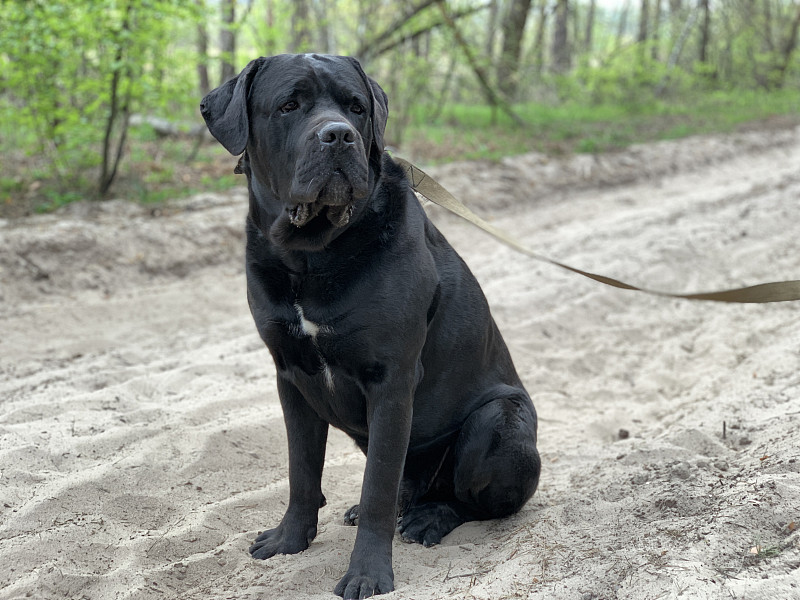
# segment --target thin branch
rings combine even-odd
[[[357,58],[362,59],[373,55],[373,47],[402,27],[415,16],[440,0],[423,0],[418,4],[413,6],[405,13],[399,17],[386,28],[381,33],[370,40],[364,41],[358,50],[355,55]]]
[[[115,123],[119,112],[119,91],[122,68],[122,60],[124,56],[124,42],[119,39],[115,59],[116,68],[113,73],[111,83],[110,112],[107,120],[103,144],[102,167],[98,189],[100,197],[104,196],[110,187],[115,175],[121,152],[120,148],[117,149],[117,156],[113,168],[109,174],[109,157],[111,149],[111,140]],[[121,31],[130,31],[131,22],[132,3],[128,2],[121,26]],[[127,115],[128,107],[124,106],[125,122],[122,135],[124,140],[127,128]]]
[[[238,25],[240,26],[249,20],[248,18],[254,4],[253,0],[248,0],[244,9],[238,20]]]
[[[421,27],[406,34],[401,34],[401,37],[395,40],[387,40],[386,43],[372,50],[370,56],[375,57],[380,56],[394,49],[403,43],[417,38],[431,31],[447,24],[444,20],[440,20],[433,23]],[[491,3],[481,5],[460,11],[452,15],[452,20],[457,20],[471,15],[484,10],[490,7]]]
[[[455,38],[457,43],[464,53],[467,60],[478,80],[486,95],[487,99],[492,106],[498,107],[504,112],[517,124],[523,127],[527,125],[513,110],[509,104],[490,86],[489,80],[484,70],[478,63],[469,45],[464,38],[453,19],[448,13],[445,0],[437,0],[437,4],[439,8],[445,23],[452,32]]]
[[[673,69],[676,66],[688,37],[696,22],[699,14],[700,4],[698,3],[692,10],[686,21],[679,37],[672,49],[667,62],[666,71],[658,85],[656,87],[654,92],[656,97],[660,97],[664,92]]]

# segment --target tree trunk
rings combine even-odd
[[[495,42],[497,35],[497,29],[499,10],[499,5],[498,0],[491,0],[489,4],[489,15],[486,34],[485,54],[490,64],[493,63],[494,55]]]
[[[681,32],[679,38],[675,41],[667,62],[666,72],[661,81],[655,89],[655,95],[660,96],[664,93],[672,70],[677,64],[685,44],[693,27],[698,17],[699,5],[697,5],[688,15]]]
[[[773,38],[773,20],[770,0],[763,0],[764,10],[764,36],[763,38],[767,51],[772,52],[775,50],[775,46]]]
[[[570,67],[570,55],[568,37],[568,21],[569,7],[568,0],[558,0],[555,9],[555,23],[552,46],[552,63],[551,68],[552,72],[559,74],[567,72]]]
[[[778,88],[782,87],[785,81],[785,76],[798,43],[798,33],[800,29],[800,7],[798,7],[794,18],[791,24],[790,29],[782,49],[782,60],[778,67],[774,82],[774,86]]]
[[[646,52],[649,36],[649,9],[650,5],[649,0],[641,0],[637,38],[637,53],[639,64],[643,66],[645,62]]]
[[[130,34],[132,27],[132,2],[128,2],[121,26],[115,58],[116,65],[111,80],[109,115],[107,119],[103,143],[103,149],[101,171],[98,188],[99,196],[104,197],[110,188],[116,176],[126,140],[130,113],[130,100],[132,87],[129,80],[126,95],[122,99],[122,82],[126,75],[131,80],[130,66],[124,64],[126,44],[124,35]],[[112,160],[112,140],[115,127],[120,121],[116,151]]]
[[[498,66],[498,85],[501,91],[509,100],[513,100],[517,90],[518,84],[517,76],[521,50],[521,43],[531,3],[531,0],[513,0],[503,24],[503,41],[500,59]]]
[[[588,9],[587,19],[584,38],[584,52],[588,54],[592,52],[593,35],[596,7],[596,0],[591,0]]]
[[[533,61],[535,71],[538,75],[542,73],[544,66],[545,36],[547,20],[547,0],[539,0],[539,9],[533,51],[534,57]]]
[[[205,20],[200,20],[197,26],[197,47],[198,59],[197,68],[200,96],[203,97],[209,93],[211,88],[208,66],[208,32],[206,26]],[[196,4],[201,14],[205,14],[205,4],[204,0],[196,0]]]
[[[721,48],[719,58],[717,62],[720,75],[723,80],[729,81],[733,79],[733,41],[735,37],[735,29],[731,21],[730,8],[724,8],[720,11],[722,24],[724,31],[721,35],[725,41],[725,45]]]
[[[701,37],[699,51],[699,61],[705,64],[708,60],[708,50],[710,39],[710,11],[709,0],[699,0],[699,4],[703,12],[703,19],[701,27]]]
[[[649,0],[641,0],[641,6],[637,42],[641,44],[647,42],[648,38],[649,3]]]
[[[273,31],[275,24],[275,11],[274,0],[267,0],[265,14],[264,16],[266,25],[269,32]],[[276,54],[276,44],[274,36],[270,34],[267,38],[264,48],[266,57]]]
[[[669,0],[670,35],[670,39],[669,41],[670,45],[674,44],[679,37],[682,27],[682,20],[683,4],[682,0]]]
[[[331,53],[333,44],[331,36],[331,32],[328,13],[328,6],[326,0],[317,0],[314,4],[314,21],[316,24],[316,32],[318,39],[318,44],[314,50],[326,54]]]
[[[236,0],[224,0],[221,5],[222,15],[222,26],[220,32],[220,45],[222,61],[220,79],[220,84],[224,83],[236,75],[235,59],[236,47],[236,35],[234,30],[235,24],[235,12]]]
[[[293,0],[294,10],[291,21],[292,30],[293,34],[289,44],[289,52],[294,53],[304,52],[310,49],[311,42],[310,15],[308,0]]]
[[[661,21],[661,0],[654,0],[654,6],[652,32],[651,36],[652,42],[652,53],[651,55],[654,60],[659,60],[659,54],[660,31]]]
[[[628,15],[630,11],[631,4],[631,0],[626,0],[621,11],[619,19],[615,47],[616,51],[621,47],[623,39],[627,29],[627,25]]]

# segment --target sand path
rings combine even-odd
[[[351,442],[338,431],[330,436],[323,487],[329,502],[320,512],[320,533],[306,553],[254,562],[245,551],[258,530],[280,520],[288,494],[285,437],[271,360],[255,332],[246,304],[241,256],[246,196],[238,190],[222,195],[201,195],[156,212],[119,202],[75,206],[54,215],[0,223],[0,598],[141,599],[326,599],[346,567],[356,530],[340,524],[343,511],[358,499],[364,461]],[[465,524],[432,549],[395,542],[396,599],[800,598],[800,305],[730,306],[661,299],[605,287],[521,256],[463,222],[432,208],[433,218],[478,276],[540,416],[540,445],[544,466],[540,489],[523,511],[508,520]],[[441,182],[497,224],[546,254],[579,267],[665,290],[695,291],[800,277],[800,129],[698,138],[638,146],[614,155],[547,158],[535,154],[512,158],[498,165],[456,164],[430,170]]]

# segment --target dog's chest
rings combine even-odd
[[[321,372],[326,386],[332,393],[335,389],[335,384],[333,376],[333,372],[329,363],[322,351],[319,344],[319,335],[331,336],[336,335],[332,328],[326,325],[315,322],[307,318],[300,302],[294,302],[294,307],[298,321],[290,323],[288,328],[289,334],[296,338],[305,342],[310,345],[309,352],[313,352],[316,356],[318,363],[315,370]]]
[[[298,300],[290,304],[284,304],[282,309],[272,314],[272,318],[262,321],[261,333],[274,358],[278,371],[306,389],[316,388],[334,395],[351,394],[353,384],[360,388],[382,382],[386,373],[386,364],[376,356],[374,339],[365,333],[376,328],[366,328],[362,322],[356,321],[347,313],[325,319],[318,316],[321,311],[312,312]]]

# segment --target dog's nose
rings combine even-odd
[[[353,129],[348,123],[342,122],[332,122],[327,124],[318,131],[317,135],[320,141],[323,146],[334,147],[338,148],[352,145],[355,141],[355,133]]]

